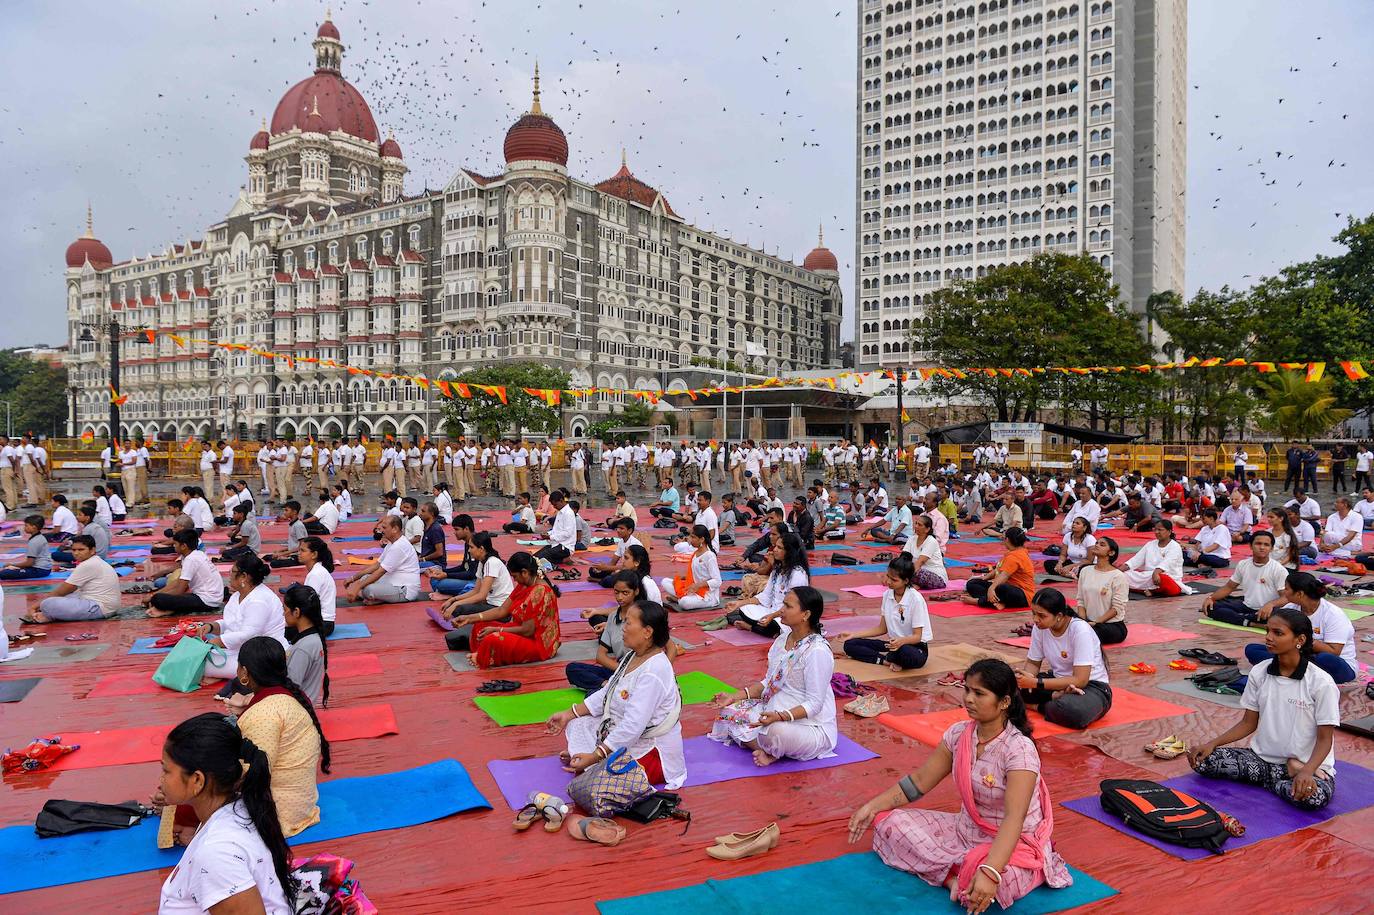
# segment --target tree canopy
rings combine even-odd
[[[470,398],[455,397],[444,402],[443,411],[446,432],[451,436],[462,435],[467,426],[490,440],[508,433],[520,435],[526,432],[552,434],[560,431],[560,410],[541,399],[528,394],[522,389],[567,389],[570,385],[570,378],[567,372],[531,361],[489,366],[468,371],[450,381],[470,385],[500,386],[506,388],[506,400],[473,390]]]
[[[69,411],[66,371],[29,358],[12,350],[0,350],[0,401],[8,402],[15,433],[29,432],[46,435],[65,434]]]

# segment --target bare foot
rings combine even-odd
[[[765,767],[777,762],[776,758],[770,755],[761,749],[755,749],[752,754],[756,766],[761,767]]]
[[[560,764],[565,767],[569,765],[571,761],[571,754],[567,750],[560,752],[559,756]]]
[[[146,611],[146,616],[150,618],[164,618],[174,615],[169,611],[164,611],[149,607]]]
[[[733,624],[735,628],[745,631],[751,631],[751,625],[743,621],[737,621]]]
[[[432,591],[427,595],[427,599],[433,601],[441,601],[446,599],[446,596],[436,591]]]
[[[888,662],[887,666],[890,670],[895,671],[899,671],[903,669],[900,665],[895,662]]]

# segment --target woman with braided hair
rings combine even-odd
[[[239,650],[237,680],[250,695],[238,695],[226,700],[226,706],[239,714],[238,726],[242,733],[266,754],[271,769],[271,791],[284,835],[291,836],[320,821],[315,770],[330,771],[330,747],[323,734],[313,705],[298,685],[289,678],[285,651],[275,639],[260,636],[249,639]]]
[[[294,910],[295,888],[290,879],[290,851],[278,820],[267,756],[254,742],[243,735],[231,717],[209,712],[184,721],[169,733],[162,752],[159,794],[162,803],[192,807],[201,824],[179,862],[162,885],[158,915],[180,915],[215,911],[261,912],[267,915],[290,915]]]

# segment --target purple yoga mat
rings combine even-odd
[[[876,754],[840,734],[835,757],[807,761],[783,760],[764,768],[755,765],[750,752],[737,746],[718,743],[705,736],[694,737],[683,741],[688,773],[684,788],[724,781],[828,768],[877,758]],[[544,791],[569,800],[565,789],[573,776],[562,769],[557,756],[518,760],[496,760],[488,763],[488,768],[510,807],[517,810],[526,803],[530,790]]]
[[[1310,811],[1297,808],[1259,787],[1191,774],[1168,780],[1163,783],[1210,805],[1220,811],[1236,816],[1246,827],[1246,835],[1227,840],[1223,847],[1227,850],[1245,847],[1261,841],[1321,823],[1339,815],[1356,811],[1374,804],[1374,771],[1347,762],[1336,761],[1336,789],[1331,802],[1322,810]],[[1173,845],[1148,837],[1128,827],[1118,818],[1104,811],[1096,795],[1063,803],[1067,807],[1183,860],[1195,860],[1212,857],[1209,851]]]
[[[582,614],[586,608],[559,608],[559,623],[583,622]],[[613,603],[606,608],[592,608],[595,609],[609,611],[615,607]]]
[[[433,607],[426,607],[426,614],[442,629],[446,631],[451,631],[455,629],[454,624],[443,616],[438,610]]]
[[[347,555],[368,556],[375,555],[379,555],[383,552],[383,547],[377,546],[364,547],[345,549],[342,552]]]

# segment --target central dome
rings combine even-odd
[[[552,162],[566,167],[569,151],[566,136],[558,125],[542,112],[540,104],[539,75],[536,64],[534,79],[533,99],[531,109],[508,130],[503,147],[504,156],[507,163],[532,160]]]
[[[316,55],[316,72],[287,90],[276,107],[270,123],[270,133],[276,135],[296,129],[311,132],[331,132],[336,130],[374,144],[379,141],[379,133],[370,108],[358,90],[342,77],[340,71],[343,48],[336,29],[327,18],[320,28],[314,44]]]

